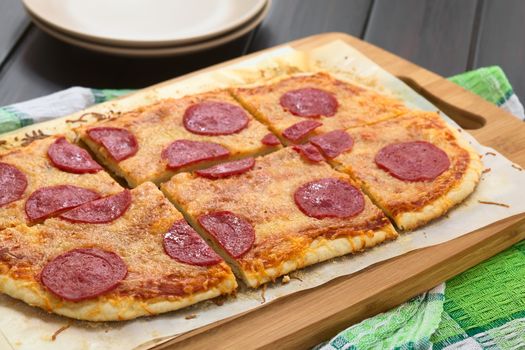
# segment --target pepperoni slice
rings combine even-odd
[[[408,142],[391,144],[381,149],[375,156],[375,161],[378,166],[393,176],[401,180],[408,181],[429,181],[433,180],[449,168],[450,164],[449,158],[445,152],[432,144],[425,141]]]
[[[75,208],[60,215],[59,217],[71,222],[99,224],[100,223],[107,223],[117,219],[123,215],[131,204],[131,195],[129,190],[125,190],[117,194],[89,202]]]
[[[102,145],[113,159],[119,162],[128,158],[136,154],[138,150],[138,143],[134,135],[127,130],[113,127],[95,127],[97,128],[92,128],[87,131],[88,136],[94,141],[99,144]]]
[[[319,162],[324,160],[323,156],[322,155],[318,149],[310,143],[305,144],[292,146],[292,149],[299,153],[301,156],[312,162]]]
[[[283,136],[289,140],[295,142],[299,140],[305,136],[310,132],[319,127],[323,125],[319,121],[308,120],[306,121],[302,121],[292,125],[283,131]]]
[[[315,88],[304,88],[295,90],[286,93],[281,96],[280,101],[281,106],[291,113],[300,117],[313,118],[317,118],[321,116],[330,117],[334,116],[338,108],[338,102],[334,95],[326,91]]]
[[[255,240],[255,232],[251,224],[242,218],[228,211],[222,211],[220,212],[215,212],[201,216],[198,219],[199,224],[211,235],[212,235],[225,250],[228,254],[234,258],[240,258],[251,248]]]
[[[167,167],[170,169],[177,169],[187,165],[203,161],[219,159],[227,157],[230,153],[228,149],[218,144],[210,142],[206,142],[186,140],[176,140],[163,150],[161,156],[168,161]]]
[[[223,260],[215,253],[197,233],[185,220],[179,220],[173,224],[169,231],[164,236],[163,244],[165,252],[172,258],[180,262],[192,265],[203,266],[208,266],[217,264]]]
[[[27,187],[27,179],[24,173],[23,173],[14,166],[9,164],[0,162],[0,206],[2,206],[17,200],[21,198]]]
[[[304,184],[297,189],[294,195],[294,199],[296,204],[305,215],[319,219],[330,217],[346,218],[354,216],[364,210],[364,198],[361,192],[357,188],[342,180],[333,178],[325,178]]]
[[[270,146],[276,146],[281,144],[278,138],[272,133],[267,133],[269,134],[265,135],[261,141],[264,144]]]
[[[56,186],[41,188],[31,194],[27,200],[25,206],[25,211],[30,221],[34,221],[41,220],[65,210],[73,208],[93,200],[100,198],[100,195],[95,191],[75,186],[67,185],[60,185]]]
[[[326,157],[331,159],[336,157],[344,152],[352,149],[354,142],[352,138],[349,134],[342,130],[335,130],[322,135],[313,137],[309,140],[313,145],[317,146]]]
[[[248,125],[249,119],[245,111],[241,108],[233,104],[222,102],[213,102],[209,101],[195,104],[186,109],[183,118],[183,123],[186,129],[193,133],[201,135],[227,135],[236,133],[244,129]]]
[[[95,173],[103,169],[98,163],[94,161],[90,154],[85,150],[76,145],[69,143],[64,137],[60,137],[50,146],[47,153],[53,165],[59,169],[65,171],[78,174],[87,173]]]
[[[60,255],[45,265],[41,273],[41,281],[43,285],[53,293],[63,299],[75,302],[93,298],[110,291],[116,287],[127,275],[127,267],[123,260],[115,253],[95,248],[82,248],[72,250]]]
[[[235,175],[241,174],[253,168],[255,164],[255,159],[251,157],[244,159],[220,164],[203,170],[199,170],[195,172],[199,176],[211,179],[216,179],[223,178]]]

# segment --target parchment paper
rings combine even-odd
[[[14,349],[117,349],[146,348],[177,335],[208,324],[262,306],[261,291],[241,289],[236,298],[228,298],[221,307],[209,301],[183,310],[149,318],[143,318],[128,322],[98,323],[80,322],[49,314],[6,296],[0,296],[0,327],[5,338]],[[494,150],[481,145],[466,132],[462,130],[462,134],[483,157],[484,166],[492,170],[485,174],[473,195],[443,218],[414,232],[403,234],[395,241],[384,244],[361,254],[339,258],[307,268],[293,274],[302,280],[293,279],[287,284],[282,284],[278,281],[268,287],[265,293],[266,303],[286,295],[317,286],[337,277],[350,274],[376,263],[408,252],[412,250],[445,242],[500,220],[525,211],[525,172]],[[338,76],[401,98],[411,107],[427,110],[438,110],[399,80],[390,75],[357,51],[341,41],[334,41],[309,53],[309,56],[288,47],[282,48],[216,72],[197,76],[178,84],[166,85],[145,93],[140,93],[120,101],[118,105],[110,104],[111,108],[132,107],[147,100],[153,101],[163,97],[183,95],[212,88],[254,82],[281,74],[322,69],[330,71]],[[505,203],[508,207],[480,204],[478,200]],[[63,326],[69,326],[52,341],[52,335]],[[459,128],[452,120],[444,116],[447,121]],[[96,108],[104,109],[107,105]]]

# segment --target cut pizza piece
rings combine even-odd
[[[122,191],[122,187],[94,161],[87,151],[76,145],[70,143],[62,136],[52,136],[44,139],[36,140],[27,146],[8,151],[0,155],[0,229],[21,224],[33,224],[41,221],[48,217],[56,215],[65,210],[95,199]]]
[[[198,173],[183,173],[175,175],[170,181],[160,187],[167,196],[185,215],[189,223],[219,251],[248,286],[255,287],[302,267],[335,257],[359,251],[396,237],[396,233],[388,219],[353,183],[347,175],[333,170],[325,161],[317,161],[315,157],[309,158],[298,149],[286,148],[256,159],[253,167],[221,178],[211,178]]]
[[[125,190],[117,194],[88,203],[66,212],[41,224],[29,227],[23,225],[0,231],[0,290],[4,293],[50,312],[78,319],[93,321],[125,320],[175,310],[208,299],[233,292],[237,285],[230,268],[185,221],[182,216],[152,183],[145,183],[130,191]]]
[[[158,184],[169,179],[174,173],[207,167],[224,161],[265,154],[280,147],[280,142],[274,139],[266,127],[257,121],[236,102],[227,91],[220,90],[176,99],[170,99],[123,114],[114,119],[78,129],[80,137],[104,164],[116,174],[126,180],[132,188],[148,180]]]
[[[369,124],[397,116],[408,110],[402,102],[379,94],[373,91],[334,78],[325,72],[307,75],[303,74],[284,78],[279,81],[255,87],[233,89],[232,92],[242,105],[260,120],[269,126],[272,131],[278,134],[286,144],[301,143],[313,135]]]
[[[465,199],[475,188],[481,176],[482,166],[479,156],[467,142],[436,113],[414,111],[402,116],[372,125],[346,130],[353,141],[352,149],[343,152],[331,160],[336,167],[348,173],[358,180],[364,190],[379,207],[383,209],[399,228],[409,230],[416,228],[435,218],[442,216],[451,208]],[[324,148],[321,141],[320,148]]]

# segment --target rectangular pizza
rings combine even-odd
[[[395,223],[400,229],[409,230],[419,227],[431,220],[442,216],[451,208],[462,201],[473,192],[481,176],[482,166],[479,155],[466,141],[435,112],[427,112],[413,111],[396,118],[387,120],[371,125],[348,129],[345,138],[350,138],[352,146],[342,152],[329,153],[342,141],[330,141],[330,134],[311,139],[312,143],[319,147],[337,168],[351,175],[372,199]]]
[[[178,174],[160,187],[166,195],[183,213],[191,225],[219,252],[248,286],[255,287],[300,268],[335,257],[363,250],[396,237],[397,233],[387,218],[354,183],[347,175],[334,170],[325,162],[310,155],[299,147],[288,147],[255,160],[251,164],[227,163],[202,171]]]
[[[371,90],[346,82],[337,79],[326,73],[304,74],[289,76],[260,86],[235,88],[231,91],[241,104],[279,136],[285,144],[301,143],[311,136],[337,130],[374,123],[383,120],[399,115],[408,110],[401,101],[377,93]]]
[[[109,120],[77,129],[80,138],[94,153],[99,160],[118,176],[126,180],[132,188],[148,180],[158,184],[167,180],[175,173],[207,167],[226,160],[231,160],[268,153],[280,146],[280,142],[272,136],[267,128],[256,120],[240,106],[238,102],[224,89],[175,99],[169,99],[122,114],[117,114]]]
[[[113,194],[122,191],[122,187],[97,163],[93,159],[87,151],[67,141],[65,137],[58,135],[36,140],[27,146],[0,153],[0,229],[21,224],[33,224],[91,200]]]
[[[182,216],[163,195],[154,184],[147,182],[132,190],[124,190],[113,195],[86,203],[34,226],[21,225],[0,231],[0,291],[29,304],[54,313],[82,320],[97,321],[125,320],[175,310],[208,299],[234,292],[237,284],[230,268],[186,222]]]

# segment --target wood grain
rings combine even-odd
[[[511,83],[516,93],[522,101],[525,100],[525,70],[523,67],[525,60],[525,41],[523,20],[525,16],[525,1],[519,0],[492,0],[483,2],[480,30],[476,44],[476,50],[473,63],[474,67],[481,67],[493,65],[498,65],[502,67]]]
[[[470,45],[476,11],[477,0],[455,1],[409,0],[377,0],[372,11],[368,27],[364,36],[364,40],[381,47],[439,74],[446,76],[457,74],[466,70],[468,61]]]
[[[156,348],[183,349],[231,349],[235,348],[286,349],[305,349],[329,338],[348,326],[365,318],[387,310],[430,288],[460,273],[525,238],[525,215],[512,217],[443,244],[414,251],[399,257],[375,265],[350,276],[339,278],[319,287],[279,299],[256,310],[237,317],[219,322],[185,334]],[[523,166],[525,162],[525,138],[521,137],[525,131],[525,125],[509,114],[469,92],[433,73],[372,45],[350,36],[339,33],[333,33],[310,37],[290,44],[299,49],[308,50],[335,39],[344,40],[364,53],[393,74],[411,80],[426,92],[455,107],[459,113],[466,111],[477,117],[485,120],[483,127],[470,131],[480,142],[497,149],[510,159]],[[219,69],[220,65],[208,69]]]

